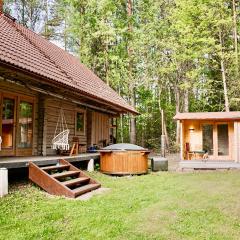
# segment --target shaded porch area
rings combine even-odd
[[[71,163],[75,162],[88,161],[91,159],[95,159],[93,160],[99,159],[100,155],[99,153],[83,153],[78,155],[70,156],[43,156],[38,156],[18,157],[1,157],[0,160],[0,168],[15,169],[28,167],[30,161],[31,162],[32,162],[39,166],[41,166],[53,164],[58,164],[59,160],[64,159]]]
[[[202,164],[208,163],[208,167],[212,161],[217,168],[222,168],[222,166],[227,166],[223,163],[226,162],[228,166],[232,163],[240,163],[240,112],[199,112],[197,113],[179,113],[173,118],[178,121],[180,128],[180,160],[188,160],[198,162]],[[192,165],[186,161],[186,162],[186,166]]]

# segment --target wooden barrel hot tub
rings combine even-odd
[[[144,174],[148,172],[148,156],[149,152],[148,150],[136,145],[130,144],[114,144],[100,150],[100,171],[106,174],[117,175],[140,174]]]

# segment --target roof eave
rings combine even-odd
[[[140,115],[140,113],[134,109],[131,108],[134,108],[130,106],[130,108],[124,107],[120,105],[113,103],[105,99],[100,98],[92,94],[87,93],[76,88],[69,86],[68,85],[57,81],[51,78],[48,78],[39,74],[20,67],[16,65],[3,61],[0,60],[0,63],[5,66],[9,66],[19,71],[19,70],[24,74],[30,74],[34,77],[40,78],[42,80],[47,83],[49,83],[49,79],[53,84],[69,89],[67,90],[73,90],[77,92],[82,96],[87,97],[94,100],[100,101],[101,104],[104,100],[104,104],[108,105],[109,106],[113,106],[119,108],[119,112],[118,110],[115,110],[119,113],[131,113],[135,115]]]

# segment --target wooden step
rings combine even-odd
[[[47,171],[56,170],[60,170],[69,169],[69,165],[55,165],[53,166],[49,166],[41,167],[41,169]]]
[[[69,187],[69,186],[73,186],[81,183],[89,181],[91,179],[88,177],[81,177],[77,178],[69,180],[62,182],[62,184]]]
[[[81,172],[79,171],[64,171],[64,172],[52,174],[49,176],[51,176],[58,179],[58,178],[62,178],[66,177],[75,176]]]
[[[98,188],[102,185],[96,181],[89,176],[83,171],[79,169],[65,160],[61,159],[59,162],[59,166],[55,165],[40,167],[30,161],[29,166],[29,179],[38,185],[46,191],[51,194],[61,196],[65,196],[70,198],[74,198],[80,195]],[[60,172],[51,174],[51,170],[55,170]],[[67,177],[71,177],[68,179],[63,179]],[[76,189],[71,189],[74,188]]]
[[[73,189],[72,190],[75,196],[76,197],[87,192],[89,192],[96,189],[100,187],[101,185],[97,183],[92,183],[94,184],[89,184]]]

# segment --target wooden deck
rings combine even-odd
[[[228,161],[217,161],[211,160],[213,161],[195,160],[184,160],[179,162],[179,168],[182,169],[240,169],[240,162]]]
[[[54,164],[58,164],[59,160],[64,159],[71,163],[74,162],[87,161],[91,159],[99,159],[100,155],[99,153],[85,153],[74,156],[44,156],[46,157],[41,156],[21,157],[0,157],[0,168],[5,168],[12,169],[28,167],[29,163],[29,162],[33,162],[35,164],[39,166]]]

